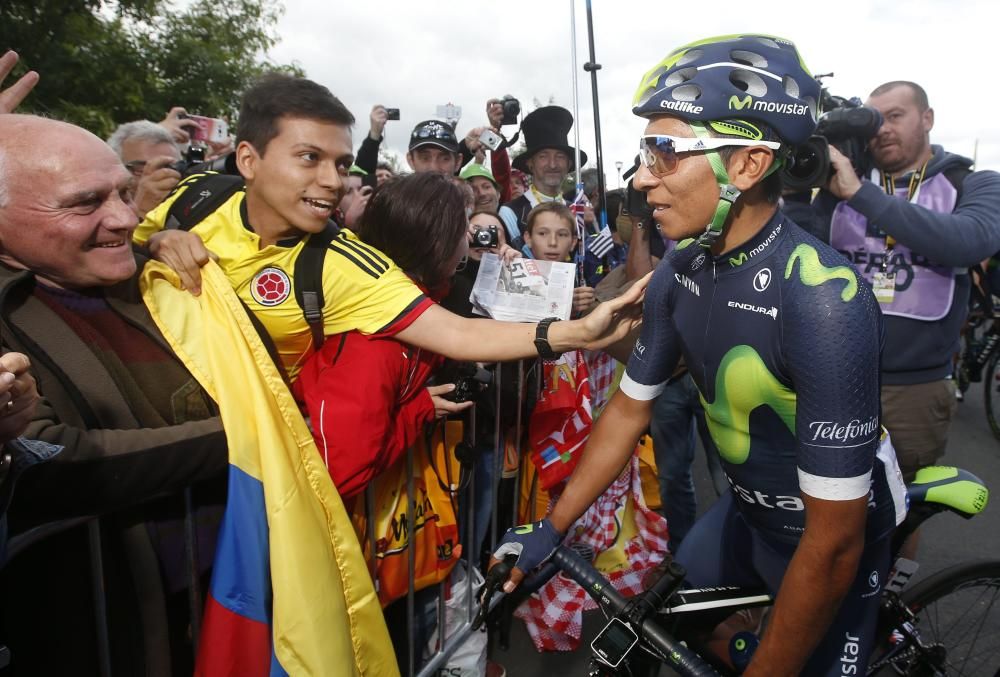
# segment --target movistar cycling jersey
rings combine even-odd
[[[800,493],[826,500],[850,500],[869,495],[868,542],[890,531],[905,516],[904,489],[892,449],[879,424],[879,367],[881,316],[872,291],[846,259],[777,212],[756,236],[733,251],[715,257],[699,246],[680,246],[662,260],[646,293],[643,328],[620,387],[632,399],[649,400],[660,394],[682,353],[701,395],[709,431],[719,450],[734,495],[750,525],[782,540],[797,540],[804,528],[804,506]]]

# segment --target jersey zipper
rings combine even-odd
[[[709,388],[710,386],[707,381],[707,364],[709,340],[710,329],[714,310],[714,300],[717,284],[717,266],[713,256],[712,262],[713,276],[713,283],[711,297],[709,303],[709,309],[703,338],[702,365],[702,377],[705,382],[705,387]]]

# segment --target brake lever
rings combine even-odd
[[[477,597],[480,602],[479,608],[472,622],[472,630],[477,631],[484,623],[491,607],[490,603],[494,594],[508,580],[518,558],[517,554],[509,554],[500,562],[495,565],[487,572],[484,583],[477,592]]]

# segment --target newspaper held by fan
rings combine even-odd
[[[507,263],[495,254],[484,254],[470,299],[474,312],[500,320],[511,321],[536,322],[551,316],[567,321],[571,314],[576,264],[524,258],[519,258]]]

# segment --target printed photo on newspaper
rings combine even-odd
[[[482,259],[470,300],[473,304],[475,312],[500,320],[535,322],[550,316],[566,320],[571,315],[576,264],[520,258],[506,264],[496,254],[485,254]]]

